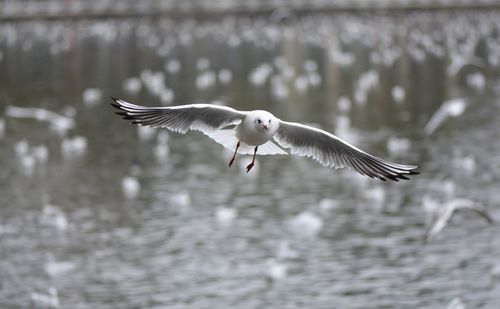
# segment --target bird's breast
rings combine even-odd
[[[263,144],[270,140],[272,136],[271,132],[264,130],[260,130],[252,126],[248,126],[243,123],[236,128],[236,136],[239,140],[248,145],[254,146],[258,146]]]

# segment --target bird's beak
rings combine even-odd
[[[268,130],[268,126],[264,124],[263,127],[265,130]]]

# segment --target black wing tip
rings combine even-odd
[[[120,103],[121,99],[114,97],[112,97],[110,98],[114,101],[110,103],[113,107],[120,110],[114,113],[122,117],[122,119],[130,121],[131,124],[139,124],[137,120],[129,114],[127,110],[122,107],[124,106]]]
[[[420,172],[415,170],[419,168],[419,166],[415,166],[407,171],[407,172],[403,174],[403,173],[397,175],[399,179],[406,180],[410,180],[410,178],[406,176],[420,175]]]
[[[119,102],[122,101],[122,100],[115,97],[111,97],[111,99],[114,101],[109,104],[120,111],[114,113],[122,117],[122,119],[129,120],[135,120],[135,118],[130,115],[128,110]]]
[[[476,211],[480,216],[484,218],[487,223],[491,225],[495,225],[496,223],[496,222],[489,212],[487,210],[485,207],[482,207],[482,209]]]
[[[381,180],[386,181],[388,179],[394,181],[399,182],[400,179],[409,179],[401,174],[397,174],[399,175],[384,175],[379,179],[383,179]]]
[[[496,221],[488,214],[486,217],[486,220],[488,224],[492,225],[496,225]]]
[[[385,181],[388,179],[394,181],[399,182],[399,180],[411,180],[411,178],[409,176],[417,175],[421,173],[417,171],[414,170],[418,168],[419,167],[415,167],[415,168],[409,170],[404,173],[399,173],[395,175],[389,174],[380,175],[374,176],[381,180]]]
[[[120,101],[122,100],[115,97],[111,97],[111,99],[114,101],[110,103],[113,107],[120,109],[122,109],[122,106],[119,101]]]
[[[140,122],[134,117],[133,117],[130,115],[125,111],[119,111],[114,113],[122,117],[122,119],[130,121],[131,124],[140,124]],[[119,108],[118,106],[117,108]]]
[[[403,174],[403,173],[397,175],[398,179],[406,180],[410,180],[410,177],[407,176],[419,175],[421,173],[417,171],[414,170],[418,168],[419,167],[415,167],[415,168],[410,170],[406,173]],[[398,181],[397,179],[396,181]]]
[[[115,104],[119,104],[117,105],[121,104],[118,102],[122,100],[121,99],[111,96],[113,97],[109,97],[114,101],[110,104],[114,105]]]
[[[413,167],[407,171],[410,172],[407,174],[412,175],[416,175],[420,174],[420,172],[416,170],[418,169],[422,166],[413,165],[415,166],[411,166]]]
[[[406,175],[412,175],[419,174],[418,172],[412,173],[411,171],[407,173],[389,174],[363,174],[361,175],[365,175],[371,178],[377,179],[386,182],[387,180],[391,180],[397,182],[399,182],[399,180],[412,180]]]

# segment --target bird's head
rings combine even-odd
[[[252,118],[255,126],[258,130],[268,131],[270,132],[274,132],[277,130],[278,122],[276,118],[271,114],[269,112],[263,111],[255,111]]]

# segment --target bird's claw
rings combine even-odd
[[[246,168],[247,173],[251,170],[254,165],[253,161],[252,163],[249,164]]]
[[[229,165],[229,167],[231,167],[235,159],[234,157],[230,160]]]

